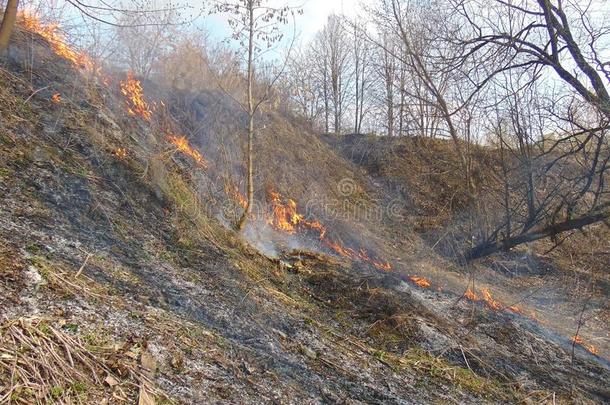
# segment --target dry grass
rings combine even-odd
[[[111,397],[110,403],[133,403],[135,398],[144,394],[164,397],[160,391],[154,388],[136,361],[122,361],[122,373],[115,373],[111,366],[117,354],[114,350],[88,348],[80,339],[69,333],[69,325],[58,327],[62,323],[51,319],[31,318],[20,318],[4,322],[0,327],[0,404],[41,404],[48,403],[71,404],[88,404]]]

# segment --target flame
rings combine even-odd
[[[468,287],[464,295],[468,300],[473,301],[478,301],[478,298],[474,292]]]
[[[228,183],[226,184],[225,185],[225,192],[235,200],[241,207],[245,209],[247,207],[248,203],[246,198],[238,189],[233,183]]]
[[[60,31],[60,25],[57,23],[47,24],[41,22],[38,16],[28,11],[20,12],[19,18],[26,29],[41,36],[49,43],[56,54],[71,62],[76,67],[91,70],[93,69],[93,61],[86,53],[76,51],[66,44],[65,37]]]
[[[422,277],[416,276],[410,276],[409,279],[414,283],[423,288],[428,288],[431,286],[431,282],[428,280]]]
[[[268,190],[268,195],[269,201],[272,207],[273,215],[267,218],[267,223],[277,229],[293,235],[296,231],[296,226],[305,218],[297,212],[297,205],[295,201],[291,199],[287,199],[287,203],[283,203],[282,195],[272,190]]]
[[[183,136],[178,136],[168,133],[166,136],[167,140],[174,145],[175,145],[177,150],[189,156],[195,160],[198,164],[204,168],[208,168],[208,164],[199,151],[195,149],[190,145],[188,140]]]
[[[481,289],[481,294],[477,295],[469,286],[464,294],[464,297],[471,301],[476,302],[482,302],[486,304],[490,309],[498,311],[501,310],[508,310],[517,313],[523,313],[520,307],[515,305],[511,306],[505,306],[499,301],[493,298],[489,290],[485,288]]]
[[[120,82],[121,93],[127,98],[127,112],[133,116],[139,116],[149,122],[152,116],[152,112],[148,104],[144,99],[142,86],[139,80],[135,79],[132,72],[128,72],[126,80]]]
[[[275,229],[291,234],[295,234],[298,229],[302,229],[314,232],[318,234],[318,238],[330,249],[341,256],[351,259],[370,263],[379,270],[389,271],[393,268],[390,263],[380,259],[372,258],[364,249],[356,250],[342,246],[339,242],[335,242],[328,238],[327,229],[322,223],[316,220],[307,220],[304,215],[298,212],[297,204],[295,200],[285,198],[279,193],[268,187],[267,193],[272,209],[272,214],[266,218],[266,222]]]
[[[523,314],[523,310],[518,306],[515,305],[507,307],[507,309],[515,313],[522,314]],[[533,312],[529,315],[535,319],[535,315]]]
[[[487,289],[483,289],[482,292],[483,297],[483,301],[491,308],[495,310],[499,310],[503,308],[503,305],[498,301],[493,298],[491,294]]]
[[[598,355],[598,351],[596,347],[592,345],[587,343],[578,335],[574,335],[571,340],[574,344],[579,345],[591,353],[591,354]]]
[[[56,93],[52,95],[51,100],[53,103],[58,104],[62,101],[60,93]]]
[[[121,159],[125,159],[127,156],[127,150],[124,148],[118,148],[114,150],[113,153],[117,158]]]

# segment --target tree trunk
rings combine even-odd
[[[358,43],[357,33],[357,29],[355,29],[354,42],[354,46],[355,80],[355,102],[356,110],[355,114],[354,133],[357,134],[359,133],[359,119],[360,87],[359,65],[360,59],[360,55]]]
[[[8,0],[5,11],[3,20],[0,26],[0,54],[4,54],[8,49],[9,44],[11,35],[15,25],[17,15],[18,7],[19,0]]]
[[[473,260],[487,256],[502,250],[507,250],[522,244],[557,235],[564,232],[581,229],[585,226],[598,222],[610,220],[610,211],[603,211],[603,210],[584,215],[578,218],[567,220],[557,224],[553,224],[539,230],[526,233],[500,241],[496,240],[480,244],[467,252],[465,256],[466,260]]]
[[[325,116],[325,133],[328,134],[329,132],[329,116],[330,114],[329,109],[330,109],[329,105],[328,82],[328,70],[327,57],[328,56],[324,55],[324,62],[323,85],[324,100]]]
[[[248,54],[247,92],[248,114],[248,129],[247,162],[247,205],[237,225],[237,230],[241,231],[245,226],[249,217],[251,216],[252,208],[254,204],[253,171],[253,148],[254,126],[254,106],[252,90],[254,72],[253,71],[254,34],[254,5],[253,0],[248,0],[249,35]]]

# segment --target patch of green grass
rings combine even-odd
[[[40,254],[42,250],[41,246],[37,243],[30,243],[25,248],[28,253],[35,254]]]
[[[514,399],[517,393],[509,387],[505,387],[498,380],[483,377],[478,375],[469,369],[449,364],[445,359],[433,356],[429,353],[419,348],[412,348],[407,351],[404,357],[400,358],[399,361],[402,367],[407,367],[426,374],[430,377],[460,388],[480,397],[507,400]]]
[[[86,383],[81,381],[74,381],[70,386],[71,390],[77,394],[82,394],[86,392],[88,388]]]
[[[49,336],[53,336],[52,330],[51,329],[46,323],[42,322],[41,322],[38,327],[38,330],[43,334]]]
[[[69,331],[73,333],[75,333],[77,332],[79,327],[77,324],[73,323],[68,323],[62,327],[64,328],[64,329]]]
[[[34,391],[30,388],[17,387],[13,392],[10,397],[11,401],[17,403],[34,403],[36,395]]]
[[[53,399],[57,400],[58,399],[62,397],[64,393],[64,388],[60,386],[55,386],[51,388],[50,393]]]

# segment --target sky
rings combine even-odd
[[[269,3],[278,6],[286,4],[303,9],[303,14],[296,17],[296,30],[297,38],[299,42],[305,43],[312,39],[316,33],[324,26],[328,16],[333,13],[338,14],[344,14],[348,16],[355,16],[362,7],[363,3],[371,2],[371,0],[285,0],[274,0]],[[205,18],[203,26],[206,30],[210,32],[213,38],[221,40],[227,37],[230,33],[225,17],[221,15],[213,15]],[[284,28],[287,36],[292,36],[293,30],[292,25]]]

